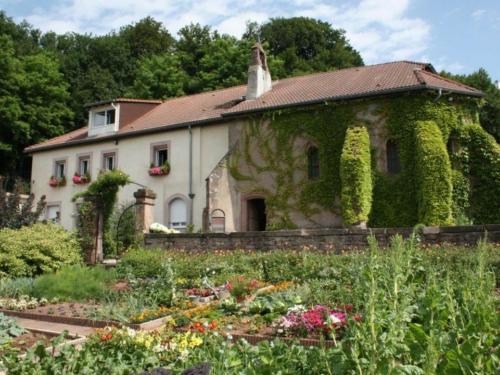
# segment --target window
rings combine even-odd
[[[159,142],[151,144],[151,167],[159,167],[164,165],[169,162],[170,145],[170,141],[166,141],[162,142]]]
[[[320,174],[320,168],[319,151],[317,147],[313,146],[309,147],[307,152],[308,166],[308,175],[309,179],[314,179],[319,178]]]
[[[57,179],[61,179],[65,177],[66,171],[66,162],[65,160],[55,161],[55,168],[54,175]]]
[[[154,166],[161,166],[168,162],[168,148],[165,144],[164,146],[156,146],[154,149]]]
[[[90,174],[90,157],[88,156],[83,156],[79,158],[79,162],[78,171],[79,175],[82,176],[89,174]]]
[[[391,174],[398,174],[400,171],[401,167],[400,165],[399,150],[398,146],[396,142],[392,140],[388,140],[386,144],[387,169],[387,172]]]
[[[104,153],[103,156],[103,168],[104,170],[108,170],[110,171],[115,169],[116,167],[116,154],[115,152],[111,152],[109,153]]]
[[[99,127],[114,124],[115,122],[115,109],[110,109],[108,110],[100,111],[94,113],[93,126],[95,127]]]
[[[61,212],[60,205],[58,204],[48,204],[46,207],[46,220],[50,222],[56,223],[60,223],[61,217]]]
[[[174,198],[169,204],[169,228],[174,229],[181,230],[186,228],[187,224],[187,206],[185,201],[181,198]]]

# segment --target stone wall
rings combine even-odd
[[[297,250],[306,249],[329,250],[339,250],[366,247],[369,234],[373,233],[381,246],[387,245],[391,237],[399,233],[407,238],[412,232],[412,228],[375,228],[371,229],[310,229],[264,232],[236,232],[227,234],[221,233],[187,234],[145,234],[145,247],[156,248],[200,251],[207,250],[263,250],[284,249]],[[495,243],[500,243],[500,225],[473,225],[469,226],[439,227],[424,227],[420,236],[423,243],[431,244],[448,243],[460,245],[473,245],[487,234],[488,241]]]

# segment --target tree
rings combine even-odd
[[[257,35],[269,44],[270,54],[284,61],[284,68],[286,76],[302,74],[313,72],[330,70],[363,65],[363,61],[359,53],[348,43],[343,30],[334,28],[329,23],[305,17],[295,17],[293,18],[274,18],[260,26],[258,32],[253,23],[248,24],[245,37],[253,37]]]
[[[130,53],[133,58],[138,58],[150,56],[156,54],[162,54],[171,51],[175,40],[169,32],[163,26],[161,22],[155,21],[152,17],[147,17],[134,24],[120,28],[119,37],[123,39],[128,46]]]

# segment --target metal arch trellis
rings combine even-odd
[[[126,213],[132,208],[140,204],[136,202],[134,202],[134,203],[124,209],[121,213],[116,224],[115,231],[115,239],[117,246],[118,247],[119,241],[119,230],[122,219],[125,214]],[[142,184],[132,181],[129,183],[140,186],[144,188],[148,188],[148,187]],[[117,247],[117,253],[119,253],[119,252]]]

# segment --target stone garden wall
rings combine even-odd
[[[407,237],[412,233],[412,228],[373,228],[371,229],[310,229],[262,232],[236,232],[227,234],[221,233],[186,234],[145,234],[145,246],[152,248],[157,248],[200,251],[205,250],[265,250],[282,249],[299,250],[303,249],[332,250],[344,250],[365,247],[370,233],[374,235],[381,246],[387,245],[391,237],[397,234]],[[486,235],[489,242],[500,243],[500,225],[472,225],[468,226],[438,227],[424,227],[421,231],[420,238],[423,243],[431,244],[450,243],[460,245],[473,245]]]

